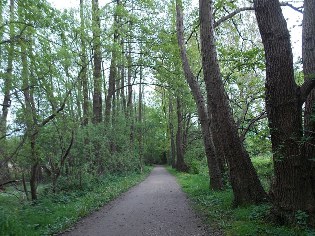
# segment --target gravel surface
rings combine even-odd
[[[164,167],[156,166],[147,179],[98,211],[85,218],[78,222],[72,230],[63,234],[69,236],[94,236],[98,235],[111,236],[140,236],[144,235],[149,236],[186,236],[209,235],[217,235],[216,233],[210,234],[201,220],[194,212],[190,206],[187,198],[176,182],[174,177],[166,171]]]

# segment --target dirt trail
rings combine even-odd
[[[189,204],[188,200],[176,182],[174,177],[167,172],[164,167],[154,167],[152,172],[147,179],[140,184],[130,190],[122,196],[91,215],[79,221],[72,231],[62,234],[69,236],[94,236],[98,235],[107,236],[140,236],[144,235],[149,236],[187,236],[210,235],[201,221],[193,211]]]

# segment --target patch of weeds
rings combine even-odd
[[[295,213],[295,218],[297,226],[301,228],[307,228],[308,221],[309,215],[305,212],[300,210]]]
[[[261,204],[263,205],[254,206],[249,216],[249,219],[252,220],[265,220],[269,218],[270,211],[271,209],[271,205],[267,204]]]

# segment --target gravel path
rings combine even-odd
[[[174,177],[167,172],[164,167],[159,166],[154,168],[152,172],[147,179],[118,198],[98,211],[78,222],[72,231],[62,234],[69,236],[96,236],[100,235],[105,236],[140,236],[144,235],[149,236],[187,236],[210,235],[201,221],[189,205],[189,201],[176,182]]]

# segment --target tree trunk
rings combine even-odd
[[[171,164],[172,168],[175,168],[176,166],[176,152],[175,137],[174,132],[173,115],[173,103],[172,98],[170,95],[169,102],[169,122],[170,138],[170,142],[171,148],[170,152],[171,156]]]
[[[234,195],[234,206],[251,203],[255,203],[255,204],[266,201],[267,195],[262,187],[255,170],[251,162],[248,154],[244,148],[242,143],[239,137],[236,125],[231,113],[226,92],[225,91],[221,76],[215,43],[214,34],[214,19],[212,9],[212,0],[199,0],[200,28],[202,59],[203,70],[207,93],[208,111],[212,126],[215,126],[220,132],[221,136],[220,140],[224,148],[229,167],[230,180]]]
[[[127,65],[128,69],[127,76],[127,86],[128,84],[127,95],[127,119],[129,123],[130,127],[130,147],[133,152],[134,150],[134,127],[133,108],[133,97],[132,78],[132,59],[131,52],[132,54],[131,39],[131,35],[130,38],[128,40],[128,46]],[[132,27],[132,23],[130,21],[129,26],[131,32]]]
[[[118,8],[120,4],[120,0],[116,0],[116,9],[114,15],[114,25],[113,23],[114,31],[114,36],[112,54],[111,62],[110,67],[109,81],[107,98],[106,99],[105,120],[108,125],[110,121],[111,111],[113,108],[113,98],[115,94],[115,87],[117,75],[117,51],[116,46],[118,42],[119,35],[118,28],[119,19],[118,14]]]
[[[100,24],[99,5],[98,0],[92,0],[92,20],[93,42],[93,53],[94,51],[93,60],[94,64],[93,73],[94,82],[93,105],[93,123],[96,124],[101,122],[102,120],[102,98],[101,93],[102,95],[101,68],[102,64],[101,45],[100,34],[101,30],[100,28]]]
[[[24,192],[27,200],[29,200],[28,190],[27,187],[24,172],[22,175],[22,183]]]
[[[120,94],[122,110],[126,115],[126,104],[125,87],[125,52],[124,54],[125,48],[124,39],[121,39],[121,48],[122,50],[120,63],[121,81],[121,88]]]
[[[81,59],[82,69],[80,77],[83,93],[83,125],[85,126],[88,124],[89,120],[89,107],[88,86],[88,79],[87,68],[88,64],[86,48],[85,30],[84,9],[84,0],[80,0],[80,13],[81,27],[80,31],[81,49]]]
[[[223,184],[222,177],[220,169],[216,155],[215,148],[213,144],[212,136],[210,132],[210,121],[207,114],[206,109],[204,98],[201,92],[200,87],[190,67],[186,51],[184,44],[184,35],[182,4],[180,0],[176,0],[177,22],[177,37],[181,55],[182,64],[186,79],[194,98],[197,108],[198,115],[201,126],[201,128],[207,161],[208,165],[208,169],[210,180],[210,188],[214,190],[218,190],[223,189]]]
[[[39,164],[38,159],[36,148],[37,135],[38,131],[36,129],[31,132],[33,132],[30,136],[31,155],[32,163],[31,172],[30,183],[31,197],[32,201],[36,201],[37,199],[37,181]]]
[[[139,151],[139,162],[141,173],[143,170],[143,132],[142,128],[143,122],[142,124],[143,116],[142,112],[143,104],[143,89],[141,83],[142,83],[143,75],[143,69],[141,65],[140,68],[140,80],[139,91],[139,95],[138,114],[138,133]]]
[[[294,221],[294,217],[295,211],[300,210],[314,214],[315,210],[315,199],[312,191],[309,162],[306,160],[303,145],[301,145],[302,131],[302,100],[303,87],[300,89],[295,82],[294,77],[293,58],[290,40],[290,35],[278,0],[254,0],[254,4],[256,16],[265,51],[266,63],[266,106],[271,136],[275,175],[272,187],[273,213],[280,222]],[[309,82],[306,79],[305,83]]]
[[[304,3],[303,31],[302,36],[302,47],[303,68],[304,76],[305,80],[315,80],[315,1],[309,0],[305,0]],[[312,168],[311,177],[313,196],[315,196],[315,138],[315,90],[314,88],[308,96],[305,104],[304,123],[304,127],[306,139],[307,140],[305,145],[306,151],[306,157],[309,162],[309,164]]]
[[[4,137],[0,142],[0,155],[4,155],[5,159],[8,154],[6,144],[7,122],[9,110],[11,103],[11,94],[12,84],[13,70],[14,48],[14,23],[9,24],[9,28],[10,42],[8,46],[7,69],[4,78],[4,83],[3,88],[4,98],[2,104],[2,113],[0,117],[0,137]],[[10,178],[10,174],[8,164],[6,161],[1,167],[0,172],[1,172],[0,176],[0,180],[6,180]],[[14,22],[14,10],[15,12],[14,0],[10,0],[10,22]]]
[[[177,156],[176,165],[176,169],[179,171],[186,172],[188,171],[188,167],[185,162],[184,160],[183,141],[183,121],[182,108],[181,101],[179,97],[177,97],[177,124],[178,122],[176,137],[176,152]]]

